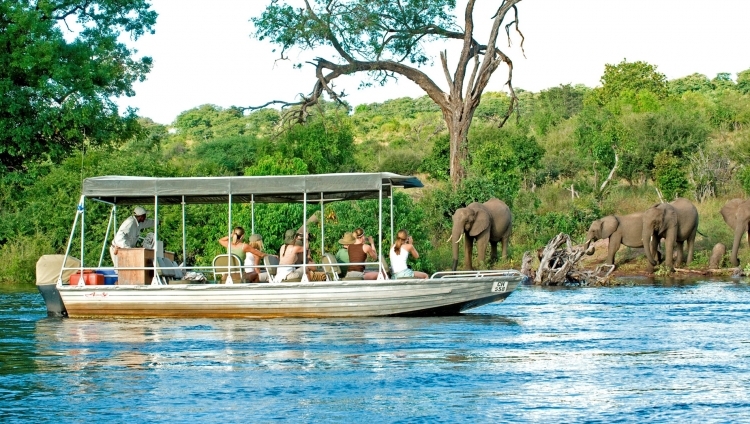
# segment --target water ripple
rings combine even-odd
[[[100,420],[111,422],[204,422],[293,420],[298,421],[353,422],[374,418],[387,422],[536,422],[540,421],[623,422],[663,421],[740,422],[750,417],[750,334],[750,290],[743,280],[668,282],[613,288],[544,289],[524,286],[502,304],[489,305],[463,316],[426,318],[230,320],[146,319],[77,320],[46,318],[42,299],[34,290],[0,287],[0,316],[3,336],[0,340],[0,408],[4,422],[76,422]]]

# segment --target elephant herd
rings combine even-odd
[[[699,218],[696,207],[687,199],[679,198],[671,202],[656,204],[644,211],[626,215],[610,215],[594,221],[587,232],[584,247],[590,255],[594,253],[591,243],[601,239],[610,239],[606,264],[614,265],[615,254],[622,245],[634,248],[642,248],[651,267],[663,262],[671,270],[682,264],[685,243],[687,250],[686,264],[692,261]],[[508,206],[499,199],[493,198],[483,203],[474,202],[463,208],[457,209],[454,214],[451,237],[452,245],[452,270],[456,270],[458,262],[458,244],[464,237],[464,269],[472,270],[472,255],[474,242],[477,246],[479,263],[484,263],[487,245],[491,246],[491,262],[498,260],[497,243],[502,242],[502,259],[506,258],[512,223],[512,215]],[[723,206],[720,212],[725,222],[735,232],[730,259],[732,266],[739,267],[738,252],[741,239],[746,232],[750,244],[750,200],[732,199]],[[664,255],[659,251],[660,241],[664,239]]]
[[[606,263],[613,266],[615,255],[621,245],[636,248],[644,248],[644,252],[649,263],[654,266],[662,262],[671,270],[682,264],[684,244],[687,244],[687,254],[686,263],[691,263],[693,256],[695,239],[699,220],[697,209],[688,199],[679,198],[669,203],[657,203],[645,211],[626,215],[610,215],[593,222],[588,230],[584,247],[591,255],[590,243],[600,239],[609,239],[608,253]],[[734,199],[727,202],[720,211],[723,218],[734,232],[734,238],[730,261],[733,266],[740,266],[737,256],[742,235],[747,232],[750,241],[750,200]],[[658,249],[661,239],[665,240],[663,257]],[[677,255],[673,255],[675,247]]]

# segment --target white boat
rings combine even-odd
[[[383,199],[391,199],[394,187],[406,188],[423,187],[416,177],[387,173],[349,173],[293,176],[165,178],[112,176],[88,178],[83,183],[83,188],[66,253],[52,277],[37,269],[37,285],[46,302],[49,315],[75,317],[326,317],[395,316],[451,315],[507,298],[525,278],[520,272],[513,270],[438,272],[425,279],[387,279],[382,271],[377,280],[338,280],[334,273],[327,273],[327,281],[274,282],[266,283],[235,283],[229,278],[226,284],[165,283],[163,276],[171,271],[186,271],[184,266],[160,266],[160,260],[139,271],[149,271],[155,276],[148,285],[84,285],[82,277],[77,284],[69,284],[68,275],[86,270],[114,270],[101,265],[110,228],[116,228],[113,218],[117,206],[153,204],[157,221],[160,205],[182,205],[183,229],[183,258],[185,247],[185,207],[190,204],[225,203],[229,208],[228,228],[231,233],[231,203],[256,203],[301,202],[306,217],[308,205],[319,205],[322,217],[326,203],[337,201],[354,201],[362,199],[379,199],[380,220],[378,246],[382,246],[382,224]],[[104,202],[112,207],[99,265],[93,266],[70,260],[72,237],[80,227],[80,257],[84,257],[86,204],[91,201]],[[210,267],[190,267],[195,271],[211,271]],[[322,227],[321,250],[323,250],[325,233]],[[118,272],[135,269],[119,267]],[[157,225],[154,238],[159,241]],[[381,256],[379,264],[386,263]]]

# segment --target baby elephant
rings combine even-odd
[[[598,240],[608,238],[609,240],[608,254],[606,263],[610,265],[614,265],[615,254],[619,249],[621,244],[633,248],[643,248],[642,235],[642,219],[643,215],[641,212],[623,216],[617,215],[610,215],[594,221],[591,225],[586,235],[585,250],[589,249],[590,243]],[[658,251],[656,255],[661,255]]]

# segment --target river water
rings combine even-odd
[[[503,303],[484,306],[462,316],[434,318],[228,320],[147,319],[97,320],[47,318],[42,298],[33,287],[0,286],[0,421],[7,423],[34,422],[196,422],[207,423],[289,421],[306,422],[666,422],[750,422],[750,287],[745,279],[718,281],[651,282],[636,279],[627,287],[548,289],[522,286]]]

